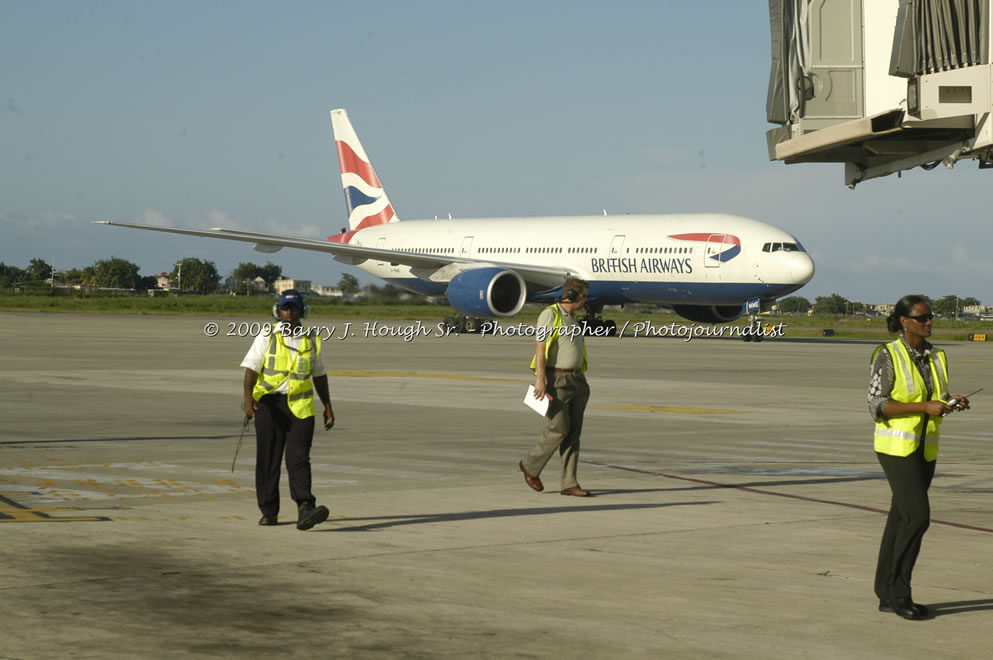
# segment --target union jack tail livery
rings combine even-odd
[[[395,213],[388,197],[344,109],[333,109],[330,113],[340,168],[342,184],[347,208],[350,233],[372,226],[395,222],[399,220]]]

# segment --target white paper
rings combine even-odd
[[[552,397],[546,393],[542,399],[535,398],[535,389],[533,384],[529,385],[529,386],[523,402],[527,406],[543,416],[547,416],[547,414]]]

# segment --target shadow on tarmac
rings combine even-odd
[[[728,484],[719,484],[666,488],[638,489],[606,489],[596,490],[594,494],[602,496],[664,492],[695,491],[717,489],[760,488],[779,486],[793,486],[816,485],[885,479],[885,475],[875,475],[871,476],[827,478],[823,479],[793,480],[749,482]]]
[[[350,518],[349,521],[385,521],[381,522],[341,528],[316,530],[322,532],[346,532],[371,531],[404,525],[424,524],[509,517],[543,515],[549,514],[600,511],[651,509],[679,506],[713,504],[718,502],[703,501],[705,502],[688,502],[649,504],[587,505],[535,508],[501,509],[496,510],[430,514],[420,514],[358,518]]]
[[[962,601],[957,601],[927,604],[928,609],[933,613],[934,617],[977,611],[993,611],[993,599],[978,599],[980,600]]]
[[[109,437],[87,438],[44,440],[10,440],[0,441],[0,446],[13,445],[29,445],[75,443],[118,442],[122,442],[176,440],[217,440],[237,437],[237,435],[226,434],[224,435],[196,436],[153,436],[131,437]]]

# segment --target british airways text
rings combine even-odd
[[[689,274],[694,272],[689,258],[673,258],[669,259],[651,258],[644,258],[639,261],[637,258],[594,258],[590,260],[592,273],[656,273]]]

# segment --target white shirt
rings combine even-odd
[[[263,332],[255,337],[251,346],[240,366],[258,373],[260,371],[268,354],[270,334],[281,332],[284,326],[288,327],[288,323],[280,322],[269,333]],[[311,361],[311,378],[326,375],[327,371],[324,363],[322,350],[318,355],[317,359]],[[280,338],[292,353],[297,351],[302,340],[301,336],[293,336],[293,332],[288,330],[288,336]],[[274,390],[273,393],[288,393],[289,379],[287,379]]]

